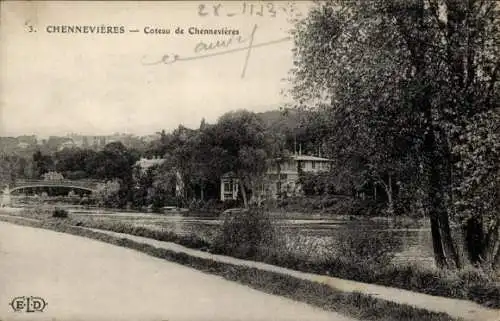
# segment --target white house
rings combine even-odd
[[[280,192],[286,193],[290,196],[301,192],[301,188],[298,183],[299,175],[299,171],[308,172],[317,172],[330,170],[332,160],[325,158],[306,155],[293,155],[281,162],[278,169],[278,163],[269,167],[266,173],[264,183],[262,187],[261,196],[268,198],[276,198]],[[238,193],[238,179],[231,173],[226,173],[221,179],[221,200],[233,200],[237,199]]]
[[[165,161],[165,159],[161,158],[155,158],[157,157],[150,159],[146,158],[142,158],[135,163],[135,165],[139,167],[142,170],[140,171],[146,172],[148,168],[152,167],[156,165],[160,165],[164,163]]]
[[[42,175],[43,180],[47,181],[64,180],[64,176],[60,173],[54,171],[50,171],[45,173]]]
[[[230,172],[225,174],[224,174],[221,179],[221,191],[220,198],[222,201],[231,200],[236,200],[238,196],[238,190],[239,192],[237,180],[238,182],[238,180],[234,173]]]

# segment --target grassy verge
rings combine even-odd
[[[161,241],[176,243],[194,249],[208,249],[211,245],[205,240],[194,235],[179,235],[166,230],[154,230],[139,226],[135,226],[120,222],[98,221],[87,220],[77,222],[73,221],[74,225],[78,224],[78,226],[100,229],[107,230],[119,233],[123,233],[138,236],[145,237]]]
[[[229,240],[222,242],[223,246],[208,242],[194,235],[180,236],[168,231],[156,231],[141,227],[135,227],[119,222],[103,222],[91,221],[82,222],[82,226],[102,229],[176,243],[195,249],[207,250],[213,253],[226,255],[244,259],[259,261],[304,272],[327,275],[362,282],[394,287],[432,295],[470,300],[489,308],[500,308],[500,284],[496,282],[488,275],[479,269],[470,268],[459,271],[450,271],[428,268],[418,265],[371,264],[351,257],[330,255],[318,260],[310,260],[298,255],[292,250],[280,247],[270,248],[269,243],[262,246],[258,245],[255,251],[226,248],[228,243],[234,245],[235,240]],[[241,238],[241,233],[236,235]],[[372,241],[367,240],[366,244]]]
[[[327,285],[311,281],[303,280],[286,275],[218,262],[211,260],[190,256],[184,253],[179,253],[122,238],[112,236],[69,225],[62,220],[29,221],[18,218],[8,218],[2,217],[1,220],[23,225],[57,231],[90,238],[139,251],[149,255],[177,263],[234,281],[268,293],[278,295],[313,305],[326,310],[338,312],[361,320],[386,321],[402,321],[419,320],[438,321],[458,320],[443,313],[436,313],[406,305],[397,304],[358,293],[347,293],[336,290]]]
[[[154,230],[144,227],[134,226],[126,222],[88,219],[78,221],[70,218],[63,220],[69,225],[78,225],[91,228],[102,229],[176,243],[190,248],[205,250],[218,254],[222,254],[239,258],[263,262],[305,272],[327,275],[361,282],[377,284],[392,287],[433,295],[474,301],[486,307],[493,308],[500,308],[500,285],[498,280],[479,269],[469,268],[459,271],[446,271],[414,265],[399,265],[389,264],[387,258],[377,262],[365,261],[381,248],[387,249],[387,242],[374,239],[362,239],[362,235],[356,235],[353,241],[358,244],[342,244],[343,247],[353,247],[355,251],[336,255],[330,254],[324,255],[319,259],[313,259],[299,255],[293,246],[304,247],[304,244],[295,244],[290,248],[269,240],[266,235],[261,242],[255,243],[257,234],[264,232],[269,234],[273,232],[265,231],[270,223],[265,220],[257,222],[253,232],[247,228],[256,222],[249,220],[230,223],[222,234],[227,236],[221,240],[210,242],[195,235],[179,235],[166,230]],[[51,218],[43,211],[26,211],[21,215],[46,220]],[[300,252],[316,253],[314,249],[305,247]],[[374,247],[375,241],[379,241],[378,245]],[[359,246],[364,247],[359,251]]]

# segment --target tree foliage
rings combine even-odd
[[[316,3],[306,18],[297,22],[294,32],[295,46],[295,67],[292,72],[293,94],[299,108],[315,110],[316,116],[327,120],[329,130],[322,136],[328,141],[329,153],[335,160],[335,167],[348,176],[358,188],[370,183],[381,186],[385,192],[389,210],[399,198],[410,195],[409,189],[422,198],[410,200],[415,204],[421,204],[430,218],[436,262],[440,266],[461,266],[448,221],[454,217],[453,199],[463,200],[464,194],[453,193],[453,185],[468,186],[467,179],[477,180],[481,176],[457,173],[454,165],[463,159],[462,166],[469,166],[482,173],[496,174],[491,164],[498,162],[493,153],[488,153],[490,160],[481,163],[476,161],[473,155],[490,150],[498,136],[491,137],[489,143],[482,138],[464,142],[468,147],[456,148],[471,122],[477,126],[475,137],[491,126],[479,120],[487,116],[496,120],[498,113],[498,79],[500,40],[498,7],[492,1],[383,0],[379,1],[332,1]],[[470,240],[477,240],[485,227],[464,229]],[[498,206],[492,205],[492,216],[498,226]],[[468,210],[478,213],[472,204],[466,202]],[[468,150],[472,155],[461,155],[457,150]],[[481,182],[483,189],[493,184]],[[493,239],[498,239],[498,231],[495,235],[489,234]],[[476,242],[475,246],[482,248],[482,242]],[[486,196],[484,189],[479,195]],[[477,264],[478,258],[470,259]]]
[[[224,172],[233,172],[239,180],[241,190],[245,205],[248,206],[248,201],[247,188],[255,195],[259,184],[266,169],[267,154],[266,147],[266,142],[264,134],[264,126],[261,119],[253,113],[246,111],[238,111],[224,114],[213,127],[209,128],[213,132],[209,135],[213,138],[212,145],[214,149],[218,150],[222,157],[219,161]]]

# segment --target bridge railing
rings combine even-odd
[[[33,185],[56,186],[73,186],[90,187],[94,187],[103,182],[96,180],[71,180],[64,179],[60,180],[18,180],[13,184],[8,187],[13,188],[24,186]]]

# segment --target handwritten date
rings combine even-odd
[[[239,7],[231,6],[225,6],[221,3],[209,4],[200,4],[198,7],[198,15],[202,17],[213,16],[213,17],[222,16],[232,17],[235,16],[251,16],[270,17],[275,18],[278,14],[293,15],[297,12],[293,2],[275,4],[274,2],[260,3],[255,3],[243,2]]]

